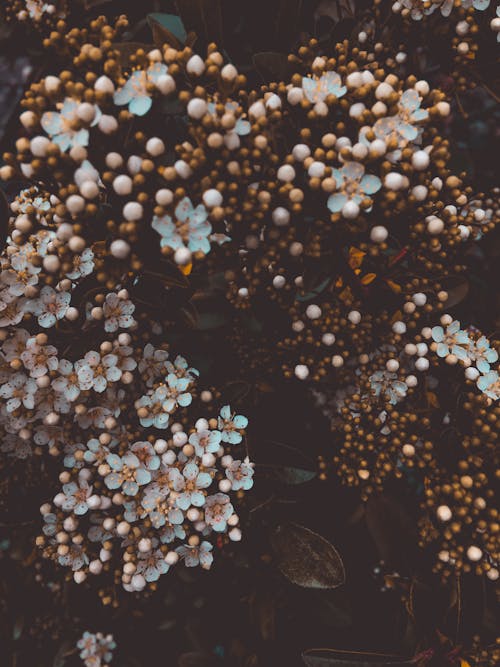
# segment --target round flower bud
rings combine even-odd
[[[443,522],[447,522],[451,520],[452,516],[452,512],[450,508],[446,505],[442,505],[437,508],[436,513],[438,519]]]
[[[44,83],[45,90],[50,94],[55,93],[58,91],[61,84],[61,80],[56,76],[49,75],[45,78]]]
[[[358,216],[360,212],[360,208],[358,204],[350,199],[343,207],[342,210],[342,214],[344,218],[349,219],[354,219]]]
[[[348,316],[347,316],[349,321],[355,325],[360,323],[361,319],[361,315],[358,311],[354,310],[349,312]]]
[[[160,138],[156,137],[152,137],[147,141],[146,146],[146,150],[151,156],[156,157],[162,155],[165,151],[165,144]]]
[[[375,243],[382,243],[386,240],[388,236],[388,232],[387,228],[381,225],[377,225],[372,228],[370,232],[370,239]]]
[[[404,322],[400,321],[395,321],[392,327],[393,332],[400,335],[404,334],[406,331],[406,325]]]
[[[277,175],[278,180],[285,182],[292,182],[296,176],[294,168],[290,165],[286,164],[281,166],[278,170]]]
[[[127,175],[123,174],[116,177],[113,182],[113,188],[118,195],[123,196],[127,195],[131,193],[133,188],[133,180]]]
[[[388,98],[394,91],[393,87],[385,82],[381,82],[377,87],[375,91],[375,95],[378,100],[383,100]]]
[[[224,493],[228,493],[231,491],[232,485],[231,481],[228,479],[223,479],[219,482],[218,486],[219,490]]]
[[[297,162],[303,162],[306,158],[310,156],[311,152],[309,147],[305,144],[296,144],[292,150],[292,155]]]
[[[314,304],[312,304],[307,307],[306,311],[306,315],[309,319],[314,320],[320,318],[322,313],[321,309],[318,305]]]
[[[415,305],[420,307],[425,305],[427,301],[427,297],[424,293],[418,292],[419,293],[415,293],[412,297],[412,301],[416,304]]]
[[[49,138],[42,136],[36,136],[31,140],[30,145],[30,149],[32,153],[35,157],[45,157],[47,153],[48,148],[50,144]]]
[[[90,124],[94,120],[96,113],[96,109],[94,105],[87,102],[82,102],[84,103],[79,104],[77,108],[77,115],[79,119],[85,123]]]
[[[221,76],[224,80],[228,81],[232,81],[237,77],[238,73],[238,72],[235,66],[231,64],[227,64],[222,68],[221,72]]]
[[[478,547],[473,545],[467,549],[467,558],[473,562],[477,562],[478,561],[482,558],[483,554],[482,550]]]
[[[137,202],[132,201],[125,204],[122,212],[124,217],[127,221],[136,221],[141,219],[143,215],[143,209],[142,205]]]
[[[217,189],[211,188],[213,189],[206,190],[203,194],[202,198],[204,203],[207,208],[213,208],[217,206],[221,206],[223,202],[223,198],[221,193]]]
[[[437,103],[436,107],[438,112],[442,117],[447,117],[450,113],[450,104],[447,102],[442,101]]]
[[[389,172],[384,179],[384,186],[388,189],[396,191],[401,189],[404,187],[405,181],[403,175],[396,172]]]
[[[306,380],[309,375],[309,370],[307,366],[302,364],[300,364],[295,367],[294,372],[296,377],[301,380]]]
[[[131,250],[130,246],[127,242],[122,239],[116,239],[111,243],[110,247],[110,251],[112,256],[118,259],[124,259],[128,257]]]
[[[340,368],[344,364],[344,360],[342,356],[340,355],[334,355],[331,361],[332,365],[336,368]]]
[[[322,337],[322,343],[325,345],[330,346],[334,344],[336,339],[335,335],[332,333],[324,333]]]
[[[308,172],[309,177],[314,178],[323,178],[325,171],[325,163],[317,161],[314,161],[309,165]]]
[[[186,179],[192,175],[192,171],[188,163],[183,160],[179,160],[174,163],[174,168],[177,173],[181,178]]]
[[[399,362],[395,359],[391,359],[386,362],[386,369],[390,372],[396,372],[399,368]]]
[[[411,388],[417,386],[418,382],[418,380],[416,376],[412,375],[408,375],[405,380],[406,385]]]
[[[188,61],[186,65],[186,71],[191,75],[197,76],[201,76],[205,69],[205,64],[203,60],[199,55],[195,54]]]
[[[169,551],[165,557],[164,559],[167,564],[171,566],[176,564],[177,563],[179,559],[179,555],[174,551]]]
[[[290,218],[290,212],[286,208],[282,207],[277,207],[272,213],[272,217],[273,221],[276,226],[285,226],[289,224]]]
[[[432,235],[436,235],[441,234],[444,230],[445,225],[443,221],[435,216],[431,216],[428,220],[427,225],[427,231]]]
[[[198,120],[202,118],[206,114],[208,109],[206,101],[200,98],[192,98],[189,102],[187,106],[187,112],[190,117]]]
[[[428,359],[424,357],[420,357],[415,363],[415,367],[418,371],[423,372],[427,371],[429,367],[429,363]]]
[[[303,97],[303,89],[298,87],[292,87],[287,94],[287,99],[290,104],[294,106],[298,104],[302,101]]]
[[[192,254],[189,249],[185,247],[181,247],[176,250],[174,254],[174,260],[177,264],[181,266],[185,266],[189,264],[192,260]]]
[[[117,119],[113,116],[109,115],[102,115],[98,123],[98,129],[105,134],[109,135],[117,131],[118,127],[118,123]]]
[[[75,583],[80,584],[84,582],[86,580],[87,576],[85,572],[81,570],[79,570],[74,572],[73,577]]]
[[[418,150],[413,154],[412,159],[412,165],[417,171],[421,171],[425,169],[429,166],[430,160],[429,154],[424,150]]]
[[[135,574],[132,578],[131,583],[133,590],[138,591],[138,592],[143,590],[144,589],[146,585],[146,581],[144,577],[140,574]]]
[[[97,560],[92,560],[89,564],[89,570],[91,574],[98,575],[102,572],[103,567],[103,563],[100,560],[96,559]]]
[[[115,86],[110,78],[104,75],[103,75],[98,78],[94,84],[94,89],[98,92],[105,94],[113,94],[115,90]]]
[[[163,74],[158,78],[156,82],[156,86],[162,94],[167,95],[171,93],[175,90],[176,86],[174,78],[168,74]]]
[[[158,205],[163,206],[167,206],[171,204],[173,200],[173,194],[171,190],[163,188],[156,192],[155,199]]]
[[[129,523],[126,521],[121,521],[117,526],[116,530],[118,534],[119,535],[123,537],[127,535],[129,532],[131,527]]]

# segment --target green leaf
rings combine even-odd
[[[278,568],[287,579],[298,586],[315,589],[333,589],[345,583],[345,570],[341,559],[335,548],[323,537],[300,525],[293,523],[288,523],[278,527],[271,536],[271,545],[274,552]]]
[[[186,44],[187,34],[183,23],[180,17],[175,15],[163,13],[150,13],[147,17],[148,24],[151,28],[153,35],[153,39],[157,47],[167,43],[174,47],[180,48]]]

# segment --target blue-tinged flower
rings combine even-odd
[[[172,542],[176,539],[180,539],[181,540],[185,539],[186,535],[185,531],[182,525],[166,525],[160,534],[160,541],[165,544],[168,544]]]
[[[480,376],[477,380],[477,385],[480,390],[487,396],[493,400],[500,400],[500,377],[498,371],[490,371],[485,374]]]
[[[168,388],[164,385],[160,385],[148,395],[144,395],[136,401],[135,406],[138,412],[140,424],[145,428],[154,427],[158,429],[163,429],[167,428],[169,421],[169,413],[163,405],[168,396]]]
[[[485,336],[481,336],[475,343],[471,343],[468,349],[468,357],[475,362],[477,369],[483,374],[490,372],[490,365],[498,360],[498,352],[493,348],[491,348],[490,341]]]
[[[303,77],[302,81],[302,85],[306,98],[311,102],[315,103],[324,101],[328,95],[333,95],[338,98],[345,95],[347,91],[347,87],[342,85],[342,81],[340,75],[333,71],[327,71],[319,77]]]
[[[77,643],[77,647],[80,651],[79,655],[87,667],[104,667],[113,659],[113,650],[117,647],[112,635],[105,636],[99,632],[95,634],[86,631]]]
[[[161,575],[167,573],[169,569],[169,565],[164,560],[165,557],[163,553],[159,548],[145,553],[139,553],[136,570],[136,574],[142,574],[147,582],[153,582],[158,580]]]
[[[248,420],[245,416],[239,415],[232,415],[229,404],[221,408],[218,420],[218,427],[222,432],[222,440],[230,444],[237,444],[242,441],[242,437],[240,430],[245,429],[248,424]]]
[[[74,571],[80,570],[89,563],[89,559],[82,546],[80,545],[71,544],[67,553],[63,555],[59,555],[58,560],[59,564],[66,567],[70,567]]]
[[[226,476],[231,482],[233,491],[242,490],[248,490],[252,488],[253,484],[253,480],[252,478],[254,473],[253,466],[247,457],[244,461],[235,460],[226,469]]]
[[[490,0],[462,0],[462,5],[465,9],[469,9],[470,7],[474,7],[478,11],[483,11],[488,8],[490,4]],[[500,15],[498,7],[497,9],[497,15]]]
[[[94,268],[94,254],[90,248],[85,248],[81,255],[73,255],[73,266],[72,270],[66,273],[66,276],[72,280],[76,280],[91,274]]]
[[[405,382],[403,382],[397,379],[397,374],[386,370],[379,370],[372,374],[369,379],[373,395],[377,397],[381,396],[391,404],[394,405],[403,400],[406,395],[408,388]]]
[[[225,531],[227,525],[227,521],[234,512],[233,506],[231,505],[229,496],[223,493],[218,493],[212,496],[208,496],[206,500],[205,511],[205,522],[216,532],[221,532]]]
[[[188,510],[191,505],[197,507],[202,507],[205,502],[205,495],[202,490],[210,486],[212,482],[212,476],[206,472],[200,472],[199,467],[193,462],[185,464],[182,474],[177,468],[173,468],[170,473],[170,477],[173,489],[179,494],[176,498],[176,503],[179,508],[184,511]]]
[[[447,327],[446,331],[440,326],[436,326],[432,328],[432,339],[437,343],[436,352],[439,357],[443,358],[451,354],[455,355],[458,359],[463,360],[467,358],[467,349],[461,346],[467,346],[471,343],[467,332],[460,329],[460,323],[455,320]]]
[[[48,111],[43,114],[41,120],[41,125],[44,130],[59,147],[62,153],[75,146],[87,146],[89,142],[89,130],[82,126],[82,122],[78,116],[79,102],[67,97],[61,107],[60,112]],[[95,126],[99,121],[101,113],[98,107],[94,106],[95,111],[93,120],[89,124],[90,127]]]
[[[156,453],[152,444],[146,441],[137,441],[129,448],[139,460],[143,467],[150,471],[158,470],[160,463],[160,458]]]
[[[120,328],[131,328],[136,322],[132,316],[135,309],[135,305],[130,300],[121,298],[115,292],[109,292],[106,297],[102,307],[105,322],[104,327],[105,331],[109,333],[115,332]]]
[[[194,448],[197,456],[201,457],[206,453],[210,453],[215,454],[219,449],[222,438],[222,432],[215,430],[210,431],[208,430],[202,430],[191,434],[189,437],[189,442]]]
[[[356,217],[359,212],[359,206],[366,196],[376,193],[381,187],[381,181],[377,176],[365,174],[365,169],[362,164],[355,162],[346,162],[341,169],[333,169],[332,174],[336,182],[336,192],[329,197],[327,204],[330,211],[335,213],[340,212],[347,217],[352,218]]]
[[[184,197],[175,208],[175,221],[168,215],[153,217],[152,226],[161,236],[160,246],[175,250],[186,247],[192,252],[200,252],[207,255],[210,251],[210,242],[209,237],[212,231],[212,227],[208,220],[208,212],[201,203],[195,209],[189,197]]]
[[[207,541],[203,541],[200,545],[196,546],[184,545],[179,546],[176,551],[183,560],[186,567],[195,567],[199,565],[204,569],[210,569],[213,562],[213,554],[212,556],[213,545]]]
[[[137,456],[130,451],[122,457],[116,454],[110,454],[105,458],[112,471],[105,478],[105,484],[109,489],[114,490],[121,487],[125,495],[134,496],[138,493],[139,487],[149,483],[151,480],[151,473],[142,466]]]
[[[163,404],[164,408],[171,414],[177,406],[186,407],[190,405],[192,401],[192,395],[186,391],[192,383],[192,379],[188,376],[180,377],[173,373],[169,373],[167,376],[166,381],[168,388],[168,397]]]
[[[188,363],[184,357],[178,355],[173,362],[167,361],[165,365],[167,370],[168,374],[173,373],[179,377],[188,377],[193,380],[199,376],[199,372],[196,368],[188,367]]]
[[[166,65],[162,63],[154,63],[149,66],[147,70],[138,70],[134,71],[123,87],[114,93],[114,103],[119,106],[128,105],[129,112],[138,116],[143,116],[149,111],[152,105],[151,94],[148,89],[148,84],[156,85],[159,78],[167,73],[168,69]]]
[[[81,459],[77,459],[75,455],[77,451],[84,452],[86,447],[81,443],[66,443],[64,446],[64,454],[63,465],[68,468],[82,468],[84,464]]]
[[[96,467],[105,462],[107,456],[111,453],[109,448],[101,443],[98,439],[92,438],[87,442],[86,449],[83,455],[85,462],[93,464]]]
[[[402,94],[398,104],[398,121],[396,129],[407,141],[411,141],[417,138],[418,134],[418,129],[414,127],[414,124],[427,119],[429,116],[429,112],[421,108],[421,99],[417,91],[413,89],[409,89]]]
[[[52,537],[56,534],[58,530],[57,523],[57,516],[53,513],[48,513],[43,516],[44,525],[42,529],[43,533],[48,537]]]
[[[89,508],[87,502],[92,493],[92,487],[84,480],[79,480],[79,483],[74,482],[70,482],[63,485],[62,490],[65,497],[61,507],[65,512],[73,512],[78,516],[86,513]]]

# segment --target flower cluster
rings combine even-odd
[[[116,643],[111,634],[105,635],[99,632],[94,634],[86,631],[77,643],[77,647],[80,651],[79,655],[86,667],[108,667],[113,657],[113,652],[116,647]]]

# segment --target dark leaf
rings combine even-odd
[[[445,304],[445,308],[451,308],[459,304],[466,298],[469,291],[469,282],[466,280],[462,280],[464,281],[455,286],[447,289],[448,294],[448,298]]]
[[[279,569],[291,582],[302,587],[320,589],[330,589],[342,585],[345,580],[345,573],[342,561],[335,548],[324,538],[305,527],[293,523],[289,523],[278,527],[271,536],[271,543]]]
[[[290,68],[287,55],[283,53],[273,52],[263,52],[254,54],[253,59],[254,66],[262,77],[266,82],[287,80],[288,76],[290,72]]]
[[[316,471],[291,467],[285,467],[269,464],[257,464],[258,467],[265,470],[269,475],[273,479],[289,485],[299,485],[309,481],[316,477]]]
[[[407,660],[397,656],[363,652],[361,651],[341,651],[330,649],[308,649],[302,655],[302,661],[309,667],[351,667],[356,664],[359,667],[402,667],[414,664],[412,660]]]
[[[214,41],[221,47],[223,43],[223,30],[221,4],[221,0],[176,0],[176,4],[179,14],[188,30],[193,31],[198,35],[205,38],[207,42]]]
[[[297,301],[307,301],[318,296],[328,285],[331,281],[330,276],[321,282],[307,293],[300,293],[296,296]]]
[[[166,43],[176,48],[182,48],[186,42],[187,34],[183,23],[180,17],[175,15],[163,13],[152,13],[148,15],[147,19],[152,31],[153,36],[153,40],[156,46],[162,46]]]
[[[316,19],[323,17],[328,17],[336,24],[342,20],[348,18],[353,18],[355,9],[355,0],[321,0],[316,9],[314,15]]]
[[[387,495],[371,495],[366,504],[365,519],[370,534],[377,547],[380,559],[394,567],[406,561],[413,550],[415,537],[410,528],[415,524],[397,500]]]

